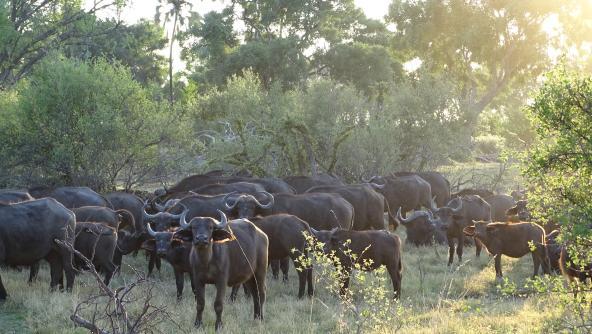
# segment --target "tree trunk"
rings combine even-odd
[[[175,12],[174,20],[173,25],[172,32],[170,40],[169,53],[169,103],[172,108],[174,102],[173,97],[173,70],[172,66],[173,60],[172,61],[173,52],[173,48],[175,36],[175,32],[177,25],[178,16],[178,12]]]

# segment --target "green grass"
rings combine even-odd
[[[443,246],[418,248],[404,245],[404,268],[402,294],[402,314],[388,326],[375,332],[392,332],[400,326],[399,333],[473,333],[477,332],[500,333],[547,333],[550,325],[563,316],[549,295],[532,295],[528,297],[506,297],[498,290],[492,262],[486,253],[477,259],[472,248],[465,249],[463,264],[447,268],[447,248]],[[289,283],[285,284],[280,281],[268,280],[268,298],[264,308],[265,320],[261,323],[252,319],[252,302],[241,295],[235,303],[226,302],[223,315],[225,333],[303,333],[338,332],[341,327],[339,317],[340,309],[338,299],[319,287],[317,296],[312,299],[297,300],[297,278],[292,267]],[[73,293],[50,293],[48,288],[49,276],[47,266],[43,266],[37,283],[29,286],[26,282],[27,271],[2,270],[3,278],[10,296],[9,300],[0,306],[0,332],[31,333],[86,333],[83,329],[74,327],[69,319],[76,303],[97,289],[89,275],[78,276]],[[162,322],[156,327],[163,332],[191,332],[195,313],[195,304],[187,286],[181,303],[176,302],[173,274],[168,264],[163,263],[163,271],[155,277],[155,304],[166,304],[179,328],[168,322]],[[523,285],[532,273],[532,263],[530,255],[518,260],[503,258],[503,271],[508,278],[519,286]],[[113,281],[112,286],[118,286],[132,278],[132,274],[127,264],[145,270],[146,263],[143,256],[124,258],[125,266],[123,273]],[[208,286],[204,321],[207,332],[213,331],[214,317],[213,305],[214,286]],[[405,231],[396,231],[404,238]]]

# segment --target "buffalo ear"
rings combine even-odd
[[[150,251],[154,251],[155,249],[155,240],[153,239],[149,239],[151,240],[147,240],[142,243],[141,248]]]
[[[182,241],[186,241],[189,242],[192,240],[193,236],[191,231],[190,230],[180,229],[175,232],[173,237]]]
[[[178,248],[183,246],[183,241],[181,239],[173,238],[171,241],[171,247],[174,248]]]
[[[466,235],[471,237],[475,235],[475,227],[473,226],[468,226],[463,229],[463,233]]]
[[[228,231],[224,229],[215,229],[212,233],[212,238],[214,242],[216,242],[220,243],[230,241],[235,239],[233,235]]]

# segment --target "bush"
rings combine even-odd
[[[86,185],[99,190],[115,187],[116,180],[123,179],[128,187],[163,165],[160,154],[167,151],[165,144],[174,141],[181,143],[178,118],[175,113],[169,113],[151,99],[147,91],[134,81],[128,69],[99,60],[92,63],[66,59],[55,55],[41,63],[27,80],[20,83],[13,98],[9,100],[8,116],[11,126],[8,143],[2,151],[2,156],[8,158],[8,164],[2,159],[12,184],[27,185],[35,184],[56,185]]]
[[[474,138],[474,142],[476,151],[476,154],[485,155],[496,157],[500,154],[503,149],[504,145],[504,138],[499,136],[489,134],[491,135],[484,135],[478,136]]]

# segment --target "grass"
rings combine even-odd
[[[375,330],[377,332],[393,332],[396,328],[402,333],[470,333],[486,331],[490,333],[547,333],[550,325],[563,316],[550,295],[506,296],[498,290],[492,262],[486,254],[476,259],[473,248],[466,249],[463,264],[446,267],[447,248],[443,246],[418,248],[406,245],[403,252],[404,268],[401,305],[403,313],[389,325]],[[225,333],[302,333],[337,332],[341,329],[339,316],[340,310],[338,299],[317,287],[318,295],[313,299],[297,300],[297,278],[292,267],[289,283],[285,284],[280,281],[268,280],[268,298],[265,307],[265,320],[261,323],[252,319],[252,302],[241,295],[235,303],[226,302],[223,315]],[[75,304],[96,289],[89,274],[78,276],[73,293],[50,293],[48,287],[49,275],[47,266],[43,266],[37,282],[31,285],[26,284],[27,271],[3,270],[3,279],[11,296],[0,308],[0,333],[86,333],[83,329],[74,327],[69,319]],[[157,329],[163,332],[191,332],[195,313],[195,304],[186,286],[182,302],[176,303],[173,274],[168,265],[163,263],[162,272],[155,277],[156,290],[155,303],[167,305],[178,327],[174,323],[164,322],[157,325]],[[521,259],[503,258],[503,270],[508,279],[519,286],[523,285],[532,273],[532,262],[529,255]],[[146,264],[143,256],[124,258],[125,267],[121,275],[112,282],[112,286],[118,286],[133,277],[128,265],[144,269]],[[213,305],[214,286],[207,286],[207,305],[203,315],[207,333],[213,331],[214,317]],[[405,231],[396,231],[404,238]]]

